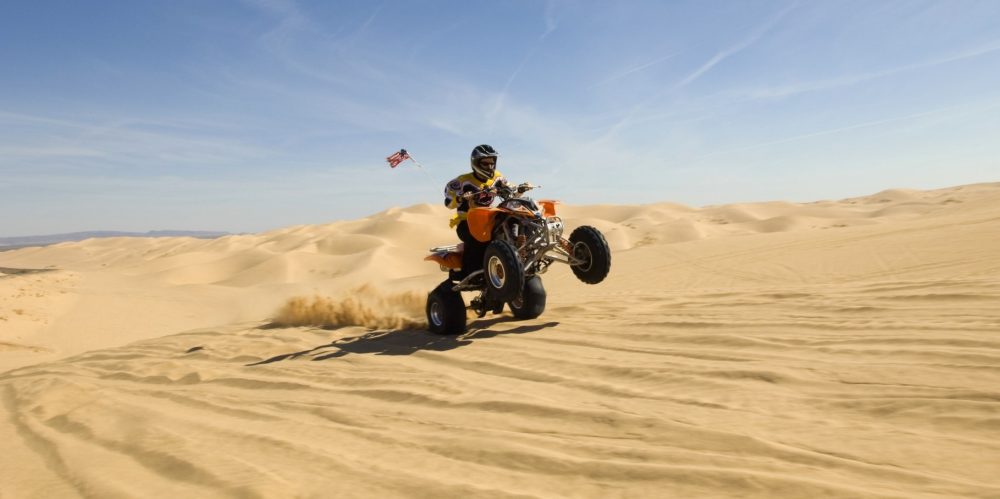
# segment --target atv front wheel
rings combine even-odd
[[[588,284],[597,284],[604,280],[610,271],[611,254],[607,243],[602,233],[592,226],[581,226],[574,230],[570,236],[569,240],[572,246],[573,258],[579,262],[571,265],[572,270],[579,280]]]
[[[454,335],[463,333],[466,328],[466,314],[465,305],[460,293],[452,290],[453,284],[447,279],[429,294],[426,305],[426,313],[429,331],[437,334]]]
[[[493,299],[500,302],[505,302],[515,298],[520,292],[524,282],[524,268],[518,257],[516,249],[509,242],[502,240],[493,240],[486,249],[484,257],[484,269],[486,285]]]
[[[542,284],[542,279],[538,276],[533,276],[526,281],[524,287],[520,296],[509,302],[509,307],[515,318],[522,320],[532,319],[536,318],[542,314],[545,308],[546,302],[546,292]]]

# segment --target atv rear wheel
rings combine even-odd
[[[452,290],[453,283],[447,280],[442,283],[429,294],[426,305],[426,313],[429,331],[437,334],[454,335],[463,333],[466,328],[466,312],[465,305],[460,293]]]
[[[493,240],[486,249],[484,257],[484,272],[487,289],[492,299],[501,302],[505,302],[515,298],[521,291],[524,281],[524,269],[515,249],[509,242],[501,240]]]
[[[509,302],[509,307],[515,318],[522,320],[533,319],[541,315],[544,311],[546,303],[546,292],[542,284],[542,279],[538,276],[533,276],[526,281],[520,296]]]
[[[604,280],[610,271],[611,256],[609,247],[602,233],[592,226],[581,226],[573,231],[569,239],[572,245],[572,255],[579,263],[571,265],[572,270],[579,280],[588,284],[597,284]]]

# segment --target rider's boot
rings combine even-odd
[[[504,302],[495,298],[491,289],[487,287],[483,292],[482,297],[482,301],[484,310],[488,310],[495,314],[498,314],[502,312],[504,306]]]
[[[497,314],[502,313],[504,306],[504,302],[501,300],[491,300],[490,304],[492,307],[492,313]]]

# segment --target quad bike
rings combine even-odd
[[[597,284],[604,280],[610,269],[610,250],[602,233],[592,226],[581,226],[575,229],[568,239],[562,237],[564,228],[563,222],[556,214],[557,201],[549,200],[534,201],[522,195],[537,186],[525,183],[514,187],[505,185],[485,189],[476,194],[481,205],[489,205],[495,196],[501,200],[496,207],[483,206],[470,208],[467,219],[470,232],[476,240],[487,243],[482,269],[463,275],[461,271],[463,244],[432,248],[425,260],[436,262],[450,275],[427,296],[426,313],[430,331],[441,334],[460,334],[466,330],[466,306],[460,292],[477,292],[468,307],[481,318],[489,311],[498,315],[508,305],[515,318],[523,320],[536,318],[545,310],[546,294],[540,275],[546,272],[553,261],[568,264],[578,279],[588,284]]]

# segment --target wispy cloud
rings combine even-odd
[[[746,89],[740,90],[732,93],[752,99],[765,99],[780,98],[804,93],[830,90],[859,84],[870,81],[893,76],[898,74],[920,70],[976,58],[1000,52],[1000,39],[991,42],[964,50],[914,63],[886,68],[881,70],[845,75],[835,78],[794,83],[777,86]]]
[[[374,11],[362,24],[356,31],[355,34],[358,35],[364,33],[371,24],[372,24],[379,14],[384,8],[386,4],[383,1]]]
[[[277,19],[277,25],[263,34],[260,39],[266,47],[277,53],[284,53],[291,41],[298,33],[311,27],[312,23],[302,12],[294,0],[242,0],[247,4],[263,11]]]
[[[5,139],[0,140],[0,165],[42,167],[59,170],[70,164],[73,170],[126,166],[134,170],[150,170],[165,166],[195,166],[205,167],[230,165],[267,155],[266,149],[217,136],[217,130],[198,127],[189,122],[157,121],[106,117],[87,121],[0,111],[0,123],[8,132]],[[50,163],[53,158],[59,158],[66,161]],[[17,135],[19,130],[25,130],[23,137]]]
[[[368,61],[371,56],[362,57],[355,54],[358,40],[362,38],[385,7],[385,3],[379,4],[357,27],[350,30],[342,29],[330,32],[320,23],[309,17],[294,0],[243,0],[274,19],[274,25],[258,37],[259,44],[273,58],[298,73],[325,83],[343,86],[363,86],[366,80],[384,78],[385,74]]]
[[[500,91],[495,99],[494,104],[492,108],[487,115],[487,120],[492,123],[495,121],[496,117],[502,110],[508,97],[509,90],[512,84],[527,63],[537,51],[538,47],[537,45],[530,49],[507,79],[503,87]]]
[[[691,84],[714,67],[726,59],[748,48],[757,42],[770,31],[797,5],[793,2],[772,16],[754,29],[743,39],[717,53],[695,70],[676,83],[650,95],[631,108],[622,118],[612,125],[594,142],[601,143],[614,136],[626,127],[633,123],[637,114],[641,111],[646,110],[656,101],[663,97],[666,93],[674,91]]]
[[[474,16],[465,16],[442,28],[423,30],[417,34],[417,41],[412,43],[406,61],[408,64],[413,62],[417,57],[423,53],[427,46],[445,37],[461,30],[467,29],[474,24]]]
[[[559,2],[556,0],[547,0],[544,14],[545,30],[541,37],[543,39],[558,28],[558,12]]]
[[[754,29],[747,37],[717,53],[694,71],[682,79],[673,86],[675,90],[686,86],[692,83],[720,63],[728,58],[745,50],[753,45],[778,24],[785,15],[794,8],[796,4],[792,3],[787,6],[762,24]]]
[[[737,153],[741,153],[815,138],[843,133],[861,129],[876,128],[885,125],[918,120],[933,117],[945,119],[974,114],[989,113],[1000,107],[1000,99],[994,99],[989,101],[958,104],[924,111],[875,120],[871,120],[838,127],[789,136],[734,148],[715,151],[684,161],[688,166],[709,158]]]
[[[606,85],[610,83],[618,81],[627,77],[633,74],[641,72],[667,61],[677,56],[679,54],[675,52],[652,60],[644,63],[637,66],[631,67],[617,73],[611,75],[591,85],[591,88]]]
[[[487,115],[487,120],[492,123],[495,119],[498,113],[502,110],[508,95],[511,85],[526,65],[533,57],[543,43],[546,38],[558,28],[556,17],[556,0],[549,0],[546,4],[544,15],[545,30],[539,37],[537,41],[527,52],[518,65],[506,80],[505,84],[497,96],[493,107]]]
[[[64,146],[34,146],[30,147],[22,146],[9,146],[0,144],[0,155],[8,159],[16,159],[20,160],[29,159],[44,159],[61,157],[68,158],[95,158],[106,157],[106,153],[100,151],[92,148]]]

